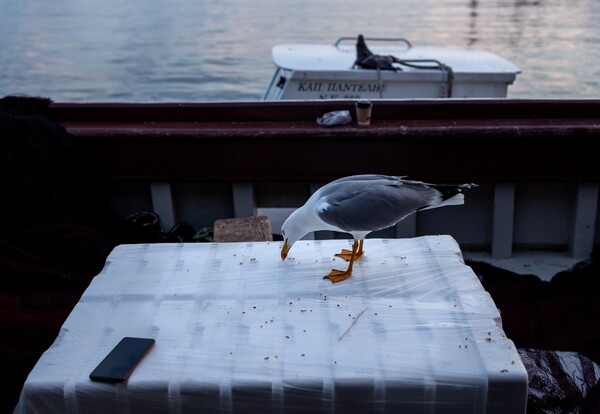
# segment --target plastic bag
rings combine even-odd
[[[332,126],[348,124],[352,121],[350,111],[346,110],[341,110],[339,111],[335,111],[326,113],[321,117],[317,117],[317,124],[321,126],[328,127]]]

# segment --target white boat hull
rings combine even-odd
[[[280,45],[273,48],[273,61],[277,67],[263,100],[371,99],[455,98],[505,98],[508,93],[508,86],[514,82],[520,69],[506,59],[484,50],[463,48],[414,47],[383,47],[373,48],[374,53],[394,56],[403,62],[393,64],[397,71],[354,68],[355,54],[353,47],[334,45],[298,45]]]

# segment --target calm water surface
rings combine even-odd
[[[509,90],[509,98],[600,98],[600,1],[594,0],[309,0],[0,0],[0,96],[11,94],[43,95],[59,102],[125,101],[140,102],[259,100],[274,70],[270,54],[272,46],[279,43],[332,43],[340,36],[406,37],[416,45],[475,47],[489,50],[510,60],[524,71]]]

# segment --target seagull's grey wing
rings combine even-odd
[[[399,179],[399,177],[385,175],[371,174],[364,174],[362,175],[356,175],[343,177],[335,180],[326,185],[325,188],[328,186],[343,182],[359,182],[381,180],[388,180],[390,184],[397,182]]]
[[[357,231],[370,231],[379,230],[393,225],[418,209],[429,205],[440,198],[440,193],[424,184],[417,182],[410,182],[406,184],[397,179],[391,180],[386,176],[378,180],[370,179],[363,181],[341,181],[328,187],[323,194],[325,204],[329,207],[321,209],[318,214],[323,221],[348,232]]]

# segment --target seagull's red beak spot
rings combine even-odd
[[[284,244],[281,250],[281,256],[282,260],[285,260],[291,247],[292,246],[288,244],[287,239],[285,239]]]

